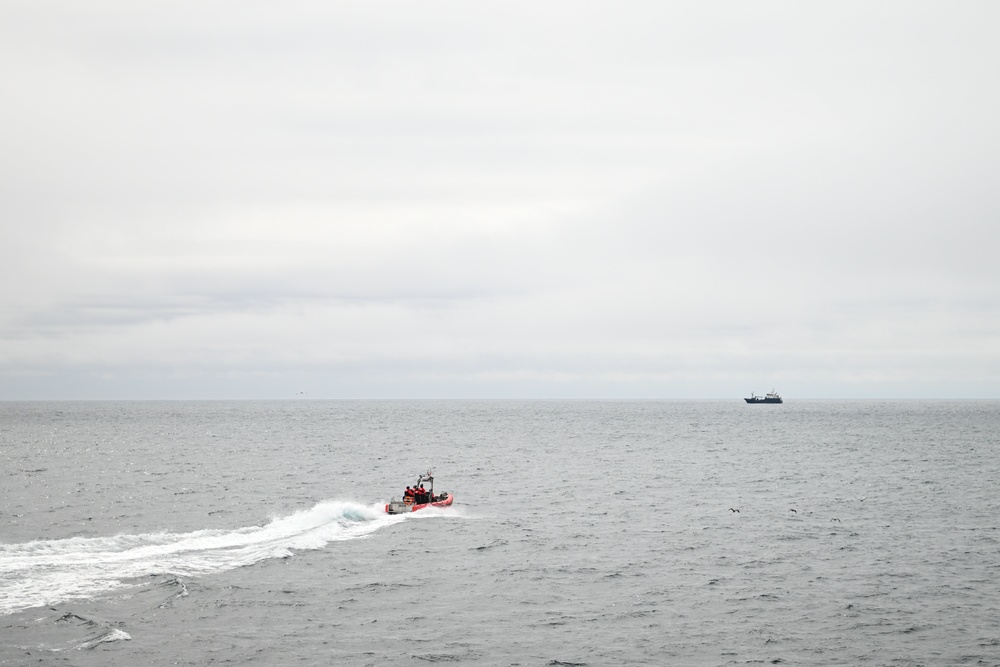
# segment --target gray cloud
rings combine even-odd
[[[387,3],[107,3],[7,3],[0,11],[0,73],[6,80],[0,114],[3,311],[0,315],[0,397],[268,396],[307,386],[313,396],[724,396],[779,384],[788,395],[997,395],[1000,285],[992,256],[997,245],[998,108],[996,7],[914,3],[817,7],[791,3],[692,7],[654,3]]]

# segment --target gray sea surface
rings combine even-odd
[[[491,665],[1000,665],[1000,401],[800,401],[752,406],[732,401],[302,401],[256,402],[0,402],[0,665],[425,665],[431,663]],[[396,517],[384,514],[384,503],[433,467],[437,491],[453,492],[455,505]]]

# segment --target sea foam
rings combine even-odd
[[[331,542],[364,537],[404,518],[385,515],[380,506],[370,506],[348,501],[325,501],[288,516],[275,518],[265,525],[226,530],[213,529],[182,533],[157,533],[38,541],[0,546],[0,614],[7,614],[31,607],[84,597],[130,585],[130,580],[151,575],[200,576],[246,566],[271,558],[287,557],[295,551],[319,549]]]

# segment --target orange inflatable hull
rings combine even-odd
[[[449,494],[445,499],[434,502],[408,506],[412,509],[409,511],[417,511],[429,507],[443,507],[450,506],[453,502],[454,498],[453,494]],[[385,509],[386,513],[389,513],[389,504],[386,504]]]

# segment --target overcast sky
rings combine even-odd
[[[787,397],[1000,397],[1000,4],[993,2],[377,2],[59,1],[5,0],[0,9],[0,399],[497,397],[732,398],[776,389]]]

